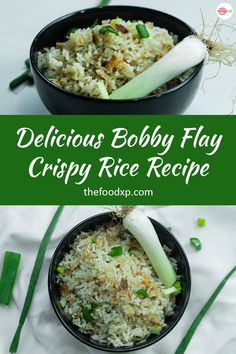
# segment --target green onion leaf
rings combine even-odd
[[[202,246],[201,241],[197,238],[190,238],[190,242],[193,247],[197,250],[199,250],[197,251],[201,250]]]
[[[58,266],[57,269],[58,272],[62,275],[64,275],[64,269],[62,267]]]
[[[13,290],[16,278],[19,265],[21,256],[20,254],[8,251],[6,251],[4,257],[3,266],[0,281],[0,303],[5,305],[9,305],[12,298]]]
[[[94,302],[91,302],[90,305],[92,310],[96,309],[98,307],[98,303]]]
[[[182,340],[175,353],[176,354],[184,354],[193,336],[202,320],[213,303],[231,276],[235,273],[236,269],[236,265],[225,277],[218,286],[206,303],[202,308],[198,314],[193,321],[186,334]]]
[[[120,33],[111,26],[109,25],[107,26],[102,27],[99,31],[99,33],[105,35],[103,34],[110,33],[114,34],[118,36],[119,34]]]
[[[67,30],[66,36],[69,37],[70,37],[71,34],[76,32],[77,28],[73,27],[75,28],[71,28],[68,32]]]
[[[149,33],[145,25],[146,24],[137,24],[136,27],[138,33],[140,38],[147,38],[149,37]]]
[[[67,301],[64,297],[62,297],[59,302],[60,305],[62,309],[65,308]]]
[[[12,91],[13,90],[25,82],[32,84],[33,83],[33,79],[31,74],[30,69],[27,69],[24,73],[16,78],[10,82],[9,87]]]
[[[83,307],[82,309],[82,313],[83,317],[86,322],[90,322],[94,320],[93,316],[92,315],[92,309],[86,308],[88,307]]]
[[[152,327],[151,329],[150,327],[150,333],[153,334],[159,335],[161,331],[159,328]]]
[[[94,235],[93,235],[91,239],[92,241],[92,243],[96,243],[98,238],[98,235],[96,234]]]
[[[9,353],[16,353],[18,346],[22,329],[29,311],[33,298],[33,297],[44,259],[48,244],[62,212],[64,207],[65,206],[59,206],[56,211],[47,229],[39,247],[38,251],[30,279],[23,307],[20,317],[17,329],[14,336],[10,346]]]
[[[197,225],[200,227],[204,227],[206,223],[206,220],[203,218],[198,218],[197,221]]]
[[[107,254],[112,257],[116,257],[122,255],[123,253],[123,251],[122,246],[116,246],[112,248],[111,251]]]
[[[101,0],[98,6],[98,7],[102,7],[107,6],[110,2],[112,0]]]
[[[136,295],[141,298],[148,298],[149,297],[147,291],[143,288],[140,289],[136,291]]]
[[[90,28],[92,29],[96,27],[96,25],[97,27],[99,23],[98,18],[97,18],[91,26]]]
[[[174,286],[178,292],[181,292],[182,290],[182,286],[180,281],[178,280],[174,283],[173,287]]]

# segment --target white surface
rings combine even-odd
[[[190,301],[183,317],[173,331],[159,343],[139,352],[141,354],[173,354],[194,317],[222,279],[235,264],[236,244],[236,207],[175,207],[146,207],[145,212],[165,225],[172,227],[172,231],[181,243],[187,253],[192,273],[192,289]],[[52,310],[49,300],[47,289],[47,275],[50,258],[62,235],[77,223],[92,215],[102,211],[100,207],[66,207],[57,226],[48,249],[34,297],[32,306],[21,337],[18,354],[94,354],[98,351],[85,346],[72,337],[60,324]],[[0,307],[0,354],[7,354],[10,342],[15,331],[24,299],[33,264],[40,241],[54,213],[55,207],[0,207],[0,260],[6,250],[19,251],[22,255],[22,260],[14,292],[14,298],[10,307],[6,308]],[[185,354],[235,354],[236,342],[236,276],[233,276],[227,284],[200,325]],[[198,252],[191,247],[188,241],[191,236],[200,238],[203,245],[202,250]],[[207,224],[203,229],[196,226],[197,217],[205,217]]]
[[[0,87],[0,114],[47,114],[48,112],[41,102],[34,87],[29,87],[21,88],[13,93],[8,90],[8,86],[9,82],[23,71],[24,67],[24,60],[28,57],[29,47],[35,35],[47,24],[51,21],[65,14],[84,8],[92,7],[97,5],[100,0],[89,0],[85,1],[77,0],[42,0],[38,1],[24,0],[1,0],[0,5],[1,20],[0,22],[1,44],[0,67],[1,74]],[[207,80],[204,85],[205,93],[200,86],[197,96],[185,114],[229,114],[232,109],[232,94],[236,95],[236,68],[222,67],[220,73],[216,79],[212,80]],[[158,1],[152,0],[112,0],[111,5],[125,4],[126,5],[136,5],[154,8],[174,15],[185,21],[191,25],[197,30],[201,29],[200,7],[202,9],[205,19],[207,25],[212,25],[216,19],[216,15],[215,10],[220,1],[214,0],[200,0],[196,1],[182,0],[175,1],[171,0]],[[213,76],[217,71],[218,65],[211,65],[205,68],[204,78]],[[227,23],[236,23],[236,10],[233,16]],[[230,40],[236,41],[236,30]],[[231,1],[232,5],[235,1]]]

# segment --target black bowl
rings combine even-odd
[[[178,268],[178,274],[181,275],[181,279],[183,290],[176,298],[176,306],[174,314],[166,318],[167,327],[162,332],[160,335],[151,335],[145,342],[129,347],[116,348],[112,346],[107,346],[91,340],[90,336],[79,332],[78,328],[72,324],[66,316],[58,303],[59,294],[60,294],[56,280],[57,274],[57,266],[69,250],[71,245],[78,234],[82,231],[87,231],[95,228],[95,226],[110,220],[112,217],[110,213],[103,213],[89,218],[75,226],[62,240],[56,249],[52,258],[49,270],[48,284],[49,288],[49,294],[51,302],[57,316],[65,328],[75,337],[82,342],[90,346],[100,350],[114,352],[127,352],[145,348],[157,342],[167,335],[175,326],[182,316],[186,308],[189,299],[191,287],[191,277],[189,264],[186,256],[181,246],[174,236],[164,227],[156,221],[150,218],[153,225],[158,234],[161,243],[171,248],[173,257],[177,260]]]
[[[196,67],[194,73],[185,81],[177,86],[159,94],[155,94],[150,96],[137,99],[121,100],[107,100],[88,97],[68,92],[56,86],[42,75],[37,67],[36,60],[38,51],[42,50],[43,48],[52,46],[59,41],[63,41],[68,30],[75,27],[89,27],[97,17],[99,21],[106,19],[110,19],[119,16],[125,20],[136,19],[141,19],[145,21],[152,21],[154,24],[167,29],[168,31],[178,35],[180,40],[192,34],[196,34],[192,28],[180,20],[168,14],[158,11],[146,8],[129,6],[110,6],[112,7],[94,8],[84,10],[64,16],[54,21],[41,30],[32,43],[30,51],[30,61],[35,84],[42,101],[50,112],[54,114],[181,114],[189,105],[193,99],[197,91],[202,74],[203,62]]]

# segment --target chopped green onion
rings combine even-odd
[[[150,327],[150,333],[153,334],[159,335],[161,331],[159,328],[152,327],[151,329]]]
[[[107,254],[112,257],[116,257],[122,255],[123,253],[123,251],[122,246],[116,246],[112,248],[111,251]]]
[[[149,297],[147,291],[143,288],[140,289],[136,291],[136,295],[141,298],[148,298]]]
[[[101,0],[98,6],[101,7],[107,6],[109,4],[111,0]]]
[[[203,218],[198,218],[197,220],[197,224],[200,228],[201,227],[205,226],[206,222],[207,221]]]
[[[57,269],[58,272],[62,275],[64,275],[64,269],[62,267],[58,266]]]
[[[147,38],[149,37],[149,33],[145,25],[146,24],[137,24],[136,27],[138,33],[140,38],[145,39],[143,38]]]
[[[96,309],[98,307],[98,303],[94,302],[91,302],[90,305],[92,310]]]
[[[64,297],[62,297],[59,302],[59,303],[61,307],[61,308],[65,308],[67,301]]]
[[[94,320],[93,315],[92,317],[92,312],[93,310],[86,307],[83,307],[82,309],[82,313],[83,317],[86,322],[90,322]]]
[[[13,90],[25,82],[27,82],[29,84],[33,84],[33,77],[32,77],[30,69],[27,69],[24,73],[16,78],[10,82],[9,87],[12,91]]]
[[[21,256],[20,254],[8,251],[6,251],[4,257],[3,266],[0,281],[0,303],[5,305],[9,305],[12,298],[13,290],[16,278],[19,265]]]
[[[66,34],[68,38],[73,32],[74,34],[77,30],[77,28],[73,27],[75,28],[70,28],[72,29],[68,30]]]
[[[109,25],[107,26],[102,27],[99,31],[99,33],[105,35],[103,34],[110,33],[114,34],[118,36],[119,34],[120,33],[111,26]]]
[[[182,290],[182,286],[180,281],[176,281],[172,287],[165,289],[163,289],[163,293],[166,295],[169,295],[175,293],[180,293]]]
[[[121,18],[117,17],[116,19],[111,20],[110,24],[112,25],[112,26],[120,23],[121,22]]]
[[[184,354],[193,336],[202,320],[213,303],[231,276],[235,273],[236,269],[236,265],[225,277],[218,286],[206,303],[202,308],[198,314],[193,321],[186,334],[182,340],[175,353],[176,354]]]
[[[56,211],[47,229],[39,247],[37,255],[31,275],[23,307],[20,317],[17,329],[14,336],[10,346],[9,353],[16,353],[18,346],[22,329],[29,311],[31,303],[32,303],[33,297],[42,266],[46,251],[49,242],[51,238],[53,232],[56,226],[64,207],[63,206],[59,206]]]
[[[96,25],[97,27],[99,23],[98,18],[97,18],[91,26],[90,28],[92,29],[96,27]]]
[[[201,250],[202,246],[201,241],[197,238],[190,238],[190,242],[193,247],[197,250]]]
[[[92,243],[96,243],[98,238],[98,235],[94,234],[96,235],[92,236],[91,241],[92,239]]]
[[[173,287],[174,286],[178,292],[181,292],[182,290],[182,286],[180,281],[178,280],[174,283]]]

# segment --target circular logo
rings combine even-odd
[[[224,20],[227,20],[231,18],[233,14],[233,8],[231,4],[227,3],[223,3],[219,4],[216,10],[216,13],[218,17]]]

